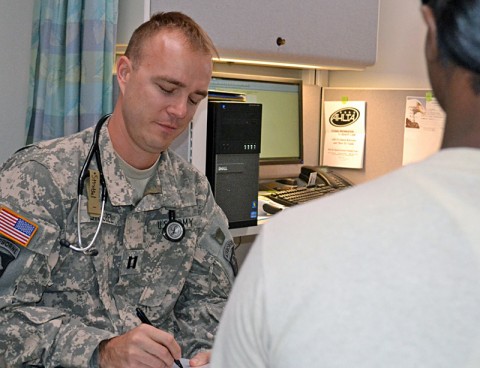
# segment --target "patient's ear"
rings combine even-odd
[[[427,27],[427,34],[425,44],[425,55],[428,61],[433,61],[437,60],[438,56],[437,30],[436,24],[436,20],[431,7],[427,6],[422,6],[421,10],[422,12],[423,18]]]

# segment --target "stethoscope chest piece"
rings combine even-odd
[[[169,220],[164,227],[162,232],[164,237],[168,240],[174,242],[178,242],[182,240],[185,234],[185,229],[182,223],[175,219],[175,211],[169,209]]]

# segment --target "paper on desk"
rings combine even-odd
[[[183,367],[186,368],[190,368],[191,366],[189,364],[189,359],[183,358],[181,358],[180,361]],[[200,368],[210,368],[210,364],[208,364],[206,365],[200,366]],[[172,366],[172,368],[178,368],[178,366],[174,363]]]

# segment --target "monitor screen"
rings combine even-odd
[[[303,162],[302,125],[302,80],[298,79],[254,76],[224,75],[216,73],[213,77],[208,90],[219,92],[236,93],[245,98],[246,102],[258,103],[262,104],[262,122],[260,156],[260,164],[290,164]]]

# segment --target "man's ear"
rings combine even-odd
[[[123,95],[125,85],[128,81],[130,74],[132,70],[132,66],[131,62],[127,57],[123,55],[118,59],[117,64],[117,79],[119,86],[120,89]]]
[[[425,5],[421,7],[423,18],[427,27],[427,34],[425,46],[425,54],[428,61],[434,61],[438,59],[438,52],[437,33],[436,20],[431,7]]]

